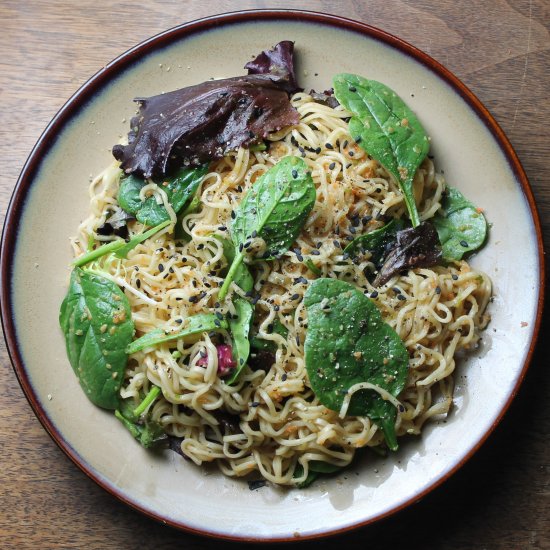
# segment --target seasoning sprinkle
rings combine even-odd
[[[329,169],[332,170],[335,168],[336,164],[337,163],[333,162],[329,164]]]

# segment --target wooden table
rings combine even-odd
[[[550,185],[548,168],[550,151],[550,6],[547,0],[491,0],[487,2],[444,0],[399,1],[387,0],[332,2],[317,0],[304,0],[298,5],[294,2],[170,0],[119,1],[101,2],[89,0],[1,0],[0,67],[0,213],[3,221],[10,196],[26,157],[46,124],[72,93],[107,62],[139,41],[177,24],[208,15],[239,9],[296,7],[344,15],[377,26],[404,39],[435,57],[467,84],[496,117],[516,149],[531,182],[540,210],[546,239],[550,238]],[[550,341],[543,336],[526,380],[507,416],[478,454],[450,480],[415,506],[381,523],[335,539],[316,543],[320,549],[345,544],[349,548],[501,549],[550,548],[549,487],[550,378],[547,367]],[[0,346],[0,439],[0,548],[212,548],[222,543],[169,529],[131,510],[94,484],[67,459],[38,423],[17,382],[3,342]],[[547,319],[541,331],[544,336],[550,327]]]

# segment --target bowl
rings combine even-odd
[[[534,201],[525,173],[507,138],[486,109],[458,79],[429,56],[397,38],[367,25],[332,15],[292,10],[259,10],[214,16],[178,26],[139,44],[106,66],[75,93],[46,128],[30,155],[18,181],[7,213],[2,240],[1,272],[2,323],[15,372],[36,415],[62,450],[90,477],[116,497],[153,518],[188,531],[227,539],[275,541],[320,537],[369,524],[408,506],[442,483],[472,456],[498,423],[518,390],[532,355],[542,313],[543,293],[542,237]],[[489,242],[471,262],[493,279],[495,296],[489,310],[493,317],[479,350],[459,361],[453,410],[447,420],[426,425],[421,436],[404,440],[398,452],[383,458],[364,458],[339,475],[302,490],[267,486],[252,491],[244,480],[226,478],[216,470],[199,468],[172,452],[154,454],[143,449],[126,434],[113,415],[95,407],[85,398],[69,365],[57,317],[67,287],[71,254],[69,239],[88,212],[88,181],[113,160],[109,148],[128,132],[128,122],[135,111],[134,97],[152,95],[215,78],[244,74],[243,65],[255,54],[286,38],[295,41],[298,79],[305,89],[329,89],[332,75],[341,72],[357,73],[383,82],[395,90],[414,110],[431,137],[436,166],[477,205],[483,207],[491,224]],[[514,225],[509,222],[511,204],[514,211]]]

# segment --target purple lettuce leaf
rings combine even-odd
[[[196,166],[222,157],[228,152],[242,146],[247,147],[266,138],[268,134],[299,122],[299,114],[290,103],[288,92],[296,89],[292,57],[293,44],[286,41],[277,45],[272,52],[262,52],[251,64],[256,63],[254,71],[260,71],[264,54],[271,60],[269,67],[273,72],[210,81],[152,97],[135,99],[140,105],[139,114],[132,119],[127,145],[114,145],[113,154],[125,172],[144,177],[162,178],[183,165]]]
[[[378,287],[384,284],[396,274],[409,269],[422,267],[426,268],[437,264],[442,257],[442,253],[438,235],[434,227],[429,223],[425,222],[414,228],[405,229],[397,232],[395,244],[389,252],[372,285]]]
[[[291,41],[282,41],[275,45],[273,49],[263,51],[253,60],[247,63],[244,68],[248,70],[248,75],[261,74],[269,74],[277,76],[287,82],[286,91],[290,93],[294,93],[300,89],[298,85],[295,73],[293,53],[294,53],[294,43]]]

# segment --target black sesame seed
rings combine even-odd
[[[221,327],[221,323],[220,320],[216,319],[215,318],[214,323],[218,328]]]
[[[259,402],[255,401],[251,403],[251,407],[257,407],[261,404]]]
[[[275,305],[273,309],[274,309],[274,311],[278,312],[280,309],[281,308],[277,305]]]
[[[181,324],[183,321],[183,319],[179,318],[180,319],[176,319],[175,321],[177,324]]]
[[[285,372],[281,377],[282,382],[283,381],[286,381],[288,376],[287,375]]]
[[[438,285],[435,289],[436,294],[441,294],[441,289]]]
[[[314,248],[311,252],[311,255],[319,256],[321,254],[319,250],[315,249]]]
[[[220,312],[216,312],[215,314],[216,316],[219,320],[223,320],[223,314]]]
[[[136,285],[138,289],[141,287],[141,282],[138,278],[136,281]]]
[[[257,232],[258,231],[254,230],[251,235],[252,238],[256,238],[257,236]]]
[[[363,225],[367,224],[368,223],[372,220],[372,216],[368,215],[366,216],[364,216],[361,221]]]
[[[202,243],[197,245],[197,250],[202,250],[204,248],[204,244]]]
[[[375,291],[371,292],[370,297],[374,299],[375,298],[377,298],[379,294],[378,291],[374,290]]]
[[[298,176],[298,174],[297,170],[293,169],[295,170],[292,170],[292,176],[295,180]]]
[[[218,230],[222,231],[226,231],[227,229],[227,227],[222,225],[223,226],[219,226],[218,229]]]
[[[402,294],[398,294],[397,296],[398,300],[404,301],[405,299],[406,301],[406,297]]]
[[[240,243],[239,246],[239,252],[242,252],[243,248],[243,243]]]
[[[459,278],[458,275],[454,274],[452,274],[452,279],[456,281]]]
[[[300,297],[300,295],[296,293],[291,296],[291,300],[298,300]]]
[[[231,218],[234,219],[235,219],[236,215],[235,211],[232,211],[231,214]]]
[[[321,152],[321,147],[318,147],[315,149],[315,153],[318,154]]]
[[[349,89],[349,91],[353,93],[356,92],[356,87],[352,86],[350,86]]]
[[[334,239],[333,244],[336,248],[341,248],[341,245],[339,241],[335,240]]]
[[[348,152],[349,156],[353,157],[354,156],[354,152],[352,151],[350,151]]]
[[[348,147],[348,140],[345,140],[343,144],[342,145],[342,146],[344,149]]]
[[[467,242],[465,240],[461,240],[460,243],[461,246],[467,248],[469,246]]]
[[[359,137],[354,138],[354,141],[358,144],[360,143],[362,139],[361,136],[357,136]]]
[[[326,150],[327,149],[332,150],[334,149],[333,145],[327,142],[328,143],[325,143]]]
[[[335,168],[336,164],[337,163],[333,162],[329,164],[329,169],[332,170]]]
[[[158,270],[159,272],[163,272],[164,270],[164,265],[161,263],[159,263],[158,266]]]

